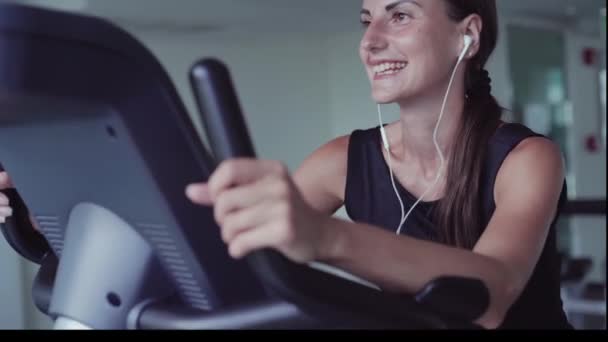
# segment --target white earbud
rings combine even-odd
[[[468,51],[473,42],[473,38],[471,36],[467,35],[465,35],[464,38],[464,47],[459,57],[459,63],[466,55],[466,54]]]

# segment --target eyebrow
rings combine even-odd
[[[411,3],[419,7],[421,7],[421,5],[415,0],[400,0],[392,3],[386,6],[385,9],[388,12],[392,10],[396,7],[404,3]],[[360,14],[365,15],[371,15],[370,11],[366,9],[362,9],[360,13]]]

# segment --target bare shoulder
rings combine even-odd
[[[346,177],[348,158],[348,151],[350,135],[345,135],[334,139],[321,146],[310,154],[302,163],[294,174],[294,179],[306,199],[316,208],[324,212],[330,213],[336,210],[341,206],[344,199],[344,191],[346,183]]]
[[[563,186],[564,176],[564,163],[559,147],[551,140],[541,137],[533,137],[524,140],[512,150],[504,161],[497,176],[494,190],[496,209],[489,223],[475,247],[476,252],[496,260],[503,265],[504,281],[504,297],[497,302],[499,308],[497,322],[501,322],[511,306],[525,289],[541,256],[551,225],[554,220]]]
[[[507,194],[513,194],[513,197],[522,196],[528,194],[532,197],[545,198],[551,202],[557,201],[562,188],[565,176],[565,165],[562,153],[558,145],[554,142],[546,138],[540,137],[534,137],[523,140],[507,157],[497,176],[495,191],[497,202],[500,198],[511,197]],[[538,196],[531,196],[534,192]]]

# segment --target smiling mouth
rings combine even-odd
[[[398,73],[404,69],[407,65],[407,63],[403,62],[396,62],[394,63],[384,63],[374,66],[372,69],[373,72],[375,77],[378,77],[394,75]]]

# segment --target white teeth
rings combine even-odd
[[[379,75],[386,75],[395,74],[399,72],[401,70],[389,70],[382,72],[376,74]]]
[[[384,73],[388,74],[391,73],[395,73],[406,67],[407,63],[401,62],[397,63],[385,63],[377,65],[372,68],[373,72],[377,74]]]

